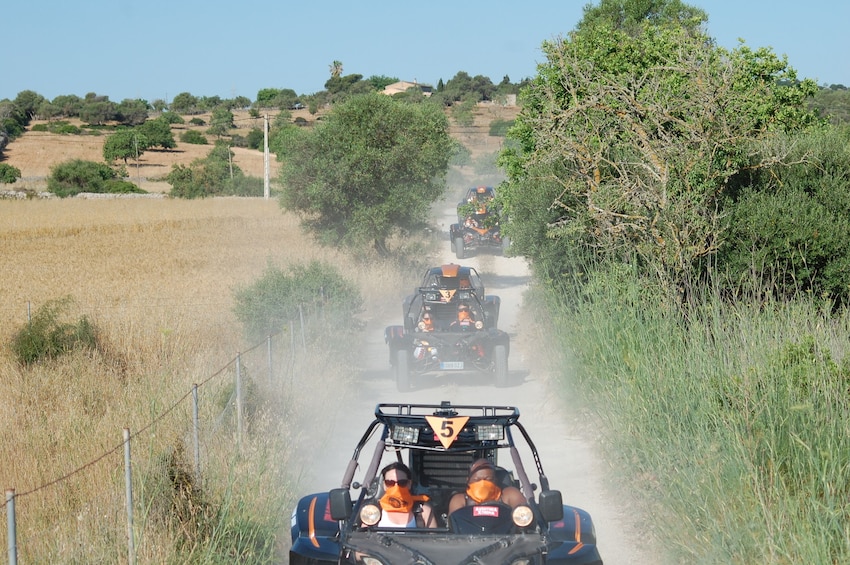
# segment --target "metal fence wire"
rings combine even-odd
[[[296,357],[306,353],[310,328],[303,315],[279,332],[237,354],[221,368],[195,384],[174,402],[163,408],[139,429],[124,428],[120,431],[122,439],[87,462],[59,475],[54,479],[23,491],[7,487],[5,499],[0,504],[8,516],[5,537],[9,565],[17,565],[19,553],[24,553],[26,562],[32,562],[31,555],[43,555],[33,547],[50,543],[58,561],[100,563],[124,562],[135,565],[138,544],[142,541],[143,528],[134,523],[138,502],[134,500],[134,488],[141,489],[143,496],[148,486],[133,476],[133,450],[151,450],[157,427],[167,418],[191,419],[186,436],[179,441],[186,453],[172,455],[186,462],[194,479],[201,482],[205,455],[212,444],[230,441],[233,457],[241,454],[244,434],[246,379],[250,373],[250,385],[282,390],[294,377]],[[60,533],[56,524],[64,518],[44,516],[52,501],[74,497],[79,503],[80,510],[75,518],[79,526],[77,534]],[[85,488],[95,469],[106,466],[116,488]],[[86,541],[92,531],[115,542],[106,548],[94,549]],[[215,398],[213,383],[231,385],[228,398],[223,404]],[[101,494],[96,500],[81,500],[81,492]],[[28,513],[29,503],[41,511]],[[204,389],[211,389],[206,399],[202,393]],[[58,468],[62,461],[51,461]],[[164,466],[174,461],[161,461]],[[123,490],[116,487],[123,482]],[[91,554],[104,551],[108,554]]]

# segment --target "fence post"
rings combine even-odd
[[[15,508],[15,489],[6,489],[7,528],[8,532],[7,536],[8,558],[9,565],[17,565],[16,523]]]
[[[270,334],[267,339],[267,354],[268,366],[269,384],[271,385],[273,382],[273,369],[272,346],[272,335]]]
[[[290,345],[290,387],[293,383],[294,378],[295,362],[295,344],[294,327],[294,323],[291,319],[289,323]]]
[[[125,461],[125,478],[126,494],[127,516],[128,522],[127,526],[128,530],[128,561],[129,565],[135,565],[134,529],[133,510],[133,499],[132,480],[131,461],[130,438],[130,432],[129,428],[124,428],[123,430]]]
[[[198,384],[193,384],[192,392],[193,402],[193,443],[194,465],[196,479],[200,480],[200,463],[199,430],[199,413],[198,390]]]
[[[241,353],[237,353],[236,362],[236,403],[237,425],[237,445],[239,453],[241,454],[242,448],[243,420],[242,419],[243,414],[242,397],[242,386],[241,363]]]
[[[304,318],[303,307],[299,304],[299,312],[301,329],[302,347],[305,354],[307,350],[306,345],[306,334]]]

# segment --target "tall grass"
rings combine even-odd
[[[802,298],[791,303],[731,303],[709,297],[685,318],[627,272],[609,272],[586,283],[541,298],[553,327],[551,345],[562,352],[559,364],[563,385],[583,392],[588,405],[596,407],[602,432],[624,479],[644,494],[653,519],[648,534],[669,550],[670,561],[684,563],[850,563],[850,360],[847,356],[850,320],[846,312],[833,317],[813,300]]]

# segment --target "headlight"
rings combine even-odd
[[[499,424],[481,424],[476,426],[475,431],[477,440],[481,441],[490,440],[499,440],[503,439],[504,435],[503,427]]]
[[[418,443],[419,428],[411,426],[392,426],[391,439],[396,443],[414,444]]]
[[[523,505],[515,507],[512,513],[512,518],[515,525],[522,528],[529,526],[533,520],[533,513],[530,507]]]
[[[360,562],[361,562],[365,565],[383,565],[383,563],[379,560],[375,558],[367,556],[361,556],[360,558]],[[525,563],[529,563],[526,560]]]
[[[362,523],[366,526],[373,526],[378,523],[381,517],[381,510],[376,504],[367,504],[360,508],[359,516]]]
[[[521,558],[515,560],[511,562],[511,565],[531,565],[531,560],[527,558]]]
[[[479,320],[475,322],[475,328],[479,330],[483,329],[484,325],[485,324],[481,321]]]

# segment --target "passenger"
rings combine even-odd
[[[467,487],[465,492],[456,493],[450,498],[448,510],[449,515],[456,510],[465,506],[471,506],[493,502],[501,502],[513,508],[528,503],[519,489],[513,486],[499,486],[496,480],[496,467],[487,459],[477,459],[470,467],[467,482]]]
[[[411,493],[412,481],[412,473],[407,466],[399,462],[395,462],[386,466],[381,472],[385,492],[380,501],[382,512],[378,527],[394,528],[437,527],[436,520],[433,514],[431,506],[427,503],[429,497],[425,495],[415,495]]]
[[[433,320],[429,312],[425,312],[422,317],[418,325],[419,330],[425,332],[430,332],[434,331]]]

